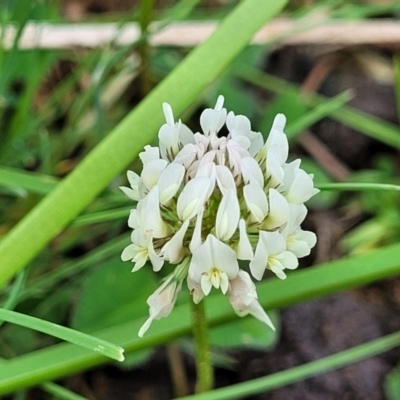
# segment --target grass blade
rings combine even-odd
[[[0,320],[12,323],[39,331],[58,338],[99,353],[116,360],[121,361],[125,360],[123,354],[124,350],[120,347],[106,341],[84,333],[65,327],[37,318],[12,311],[4,309],[0,309]]]
[[[341,183],[331,183],[315,184],[316,187],[321,190],[332,191],[376,191],[383,190],[396,191],[400,191],[400,185],[389,184],[371,183],[349,182],[345,182]]]
[[[271,390],[275,389],[330,371],[358,362],[391,349],[400,345],[400,331],[383,337],[338,353],[328,357],[264,377],[256,379],[243,383],[230,386],[226,388],[217,389],[211,392],[197,395],[181,397],[180,400],[232,400],[260,393],[265,393]]]
[[[0,169],[0,186],[5,186],[22,188],[29,192],[36,193],[41,195],[45,195],[49,193],[56,187],[59,180],[51,176],[40,174],[33,172],[29,172],[7,167],[1,166]]]
[[[339,109],[333,110],[330,117],[356,130],[361,132],[370,137],[399,149],[400,147],[400,141],[399,128],[392,124],[349,106],[344,106]],[[236,72],[237,76],[242,79],[253,84],[276,93],[291,91],[301,97],[301,91],[297,86],[286,81],[261,72],[255,68],[243,64]],[[302,97],[311,105],[316,105],[324,103],[329,99],[321,95],[313,95],[309,97]]]

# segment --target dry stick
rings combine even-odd
[[[301,26],[296,20],[281,18],[271,22],[260,30],[254,38],[253,43],[261,44],[280,38],[279,45],[293,45],[304,44],[346,46],[364,44],[400,44],[400,23],[393,21],[352,21],[324,20],[304,22]],[[121,27],[116,23],[90,24],[64,24],[54,25],[46,23],[29,23],[25,29],[19,42],[19,48],[23,49],[40,48],[49,48],[56,49],[80,46],[92,48],[108,44],[112,42],[118,45],[126,45],[138,40],[140,36],[140,26],[136,23],[128,23]],[[194,46],[202,42],[212,34],[216,28],[217,23],[212,21],[173,22],[150,38],[150,44],[157,46],[169,45],[174,46]],[[7,25],[3,44],[6,48],[12,46],[16,32],[15,27]],[[157,23],[152,23],[150,27],[150,31],[157,29]]]
[[[188,380],[183,359],[181,352],[176,344],[171,343],[166,345],[166,347],[171,376],[174,388],[174,396],[179,397],[187,396],[189,393],[189,389]]]
[[[350,175],[350,171],[344,163],[335,156],[325,144],[309,131],[305,131],[300,137],[299,135],[298,141],[307,152],[312,155],[315,160],[337,181],[344,181]]]

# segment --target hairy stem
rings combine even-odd
[[[211,352],[210,354],[206,317],[205,315],[204,300],[197,304],[192,302],[192,327],[195,341],[196,351],[196,364],[197,374],[196,387],[195,389],[196,393],[202,393],[211,390],[213,387],[213,370],[211,360]]]

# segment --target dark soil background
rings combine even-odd
[[[282,312],[282,337],[277,347],[271,352],[243,350],[230,353],[237,361],[235,370],[216,369],[216,386],[221,387],[248,380],[309,362],[393,332],[400,329],[400,279],[392,279],[357,289],[293,306]],[[390,55],[395,49],[384,47],[335,49],[303,46],[299,47],[287,47],[277,50],[270,58],[266,67],[270,73],[302,85],[305,90],[318,91],[330,97],[348,88],[354,88],[356,95],[351,104],[355,107],[392,122],[397,122],[394,91],[392,85],[377,80],[363,70],[363,56],[368,57],[372,53],[384,56]],[[397,349],[342,369],[268,393],[247,398],[256,400],[379,400],[384,399],[383,384],[385,376],[400,361],[400,353]],[[90,399],[97,400],[166,400],[174,397],[166,348],[157,350],[149,361],[139,368],[128,371],[111,366],[103,367],[66,380],[67,386]],[[331,120],[325,120],[312,128],[308,134],[324,145],[337,162],[325,167],[334,175],[343,176],[351,171],[369,167],[376,154],[386,152],[393,155],[394,151],[349,128]],[[307,219],[307,228],[316,231],[320,241],[307,262],[322,262],[341,257],[343,252],[340,246],[340,239],[349,228],[357,222],[346,217],[345,212],[338,208],[312,212]],[[87,12],[122,11],[128,9],[133,1],[70,0],[64,2],[63,6],[70,19],[78,19]],[[193,360],[187,355],[182,353],[189,383],[193,387],[194,375]],[[319,150],[309,140],[303,139],[298,144],[297,151],[307,153]],[[42,394],[38,389],[31,393],[33,399],[43,399]]]

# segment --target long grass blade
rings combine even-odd
[[[320,184],[316,183],[316,187],[321,190],[332,191],[378,191],[383,190],[396,191],[400,191],[400,185],[389,184],[373,183],[348,182],[342,182],[340,183],[322,183]]]
[[[400,332],[395,333],[335,354],[328,357],[264,377],[256,379],[243,383],[230,386],[226,388],[217,389],[211,392],[197,395],[180,397],[181,400],[232,400],[261,393],[265,393],[272,390],[330,371],[358,362],[389,350],[400,345]]]
[[[124,359],[123,352],[125,351],[121,347],[90,335],[56,324],[34,317],[15,312],[10,310],[0,309],[0,320],[12,323],[42,332],[47,334],[99,353],[103,355],[122,362]]]
[[[387,144],[396,148],[400,148],[400,136],[398,127],[390,123],[349,106],[344,106],[331,112],[330,117],[370,137]],[[301,97],[300,89],[295,85],[284,80],[264,73],[255,68],[243,64],[240,69],[238,67],[235,73],[239,78],[270,91],[279,93],[291,91]],[[321,95],[313,95],[302,98],[310,105],[317,105],[325,102],[329,99]]]

